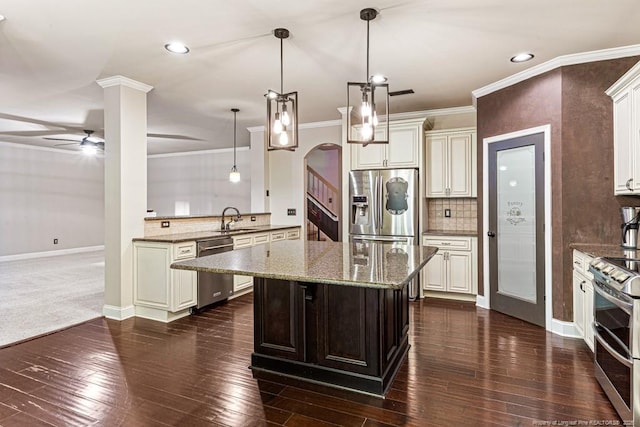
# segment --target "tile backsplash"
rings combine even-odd
[[[428,230],[449,231],[477,231],[477,198],[451,198],[435,199],[427,198],[428,226]],[[445,217],[445,209],[451,209],[451,217]]]

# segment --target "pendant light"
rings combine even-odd
[[[278,28],[274,30],[274,36],[280,40],[280,93],[269,89],[266,95],[267,101],[267,146],[268,150],[287,150],[294,151],[298,146],[298,99],[297,92],[284,93],[283,84],[283,39],[289,38],[289,30],[282,28]]]
[[[389,125],[389,87],[386,77],[379,75],[370,76],[369,71],[369,22],[377,17],[378,13],[374,8],[367,8],[360,11],[360,18],[367,22],[366,55],[366,82],[347,82],[347,89],[347,143],[357,143],[366,145],[370,143],[388,143]]]
[[[240,173],[237,169],[236,160],[236,128],[237,114],[240,110],[237,108],[232,108],[231,110],[234,114],[234,127],[233,150],[233,166],[231,169],[229,176],[229,181],[233,183],[239,183],[241,178]]]

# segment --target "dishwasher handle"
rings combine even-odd
[[[201,252],[213,250],[226,248],[230,247],[233,248],[233,244],[229,244],[227,245],[210,246],[208,247],[199,248],[199,252]]]

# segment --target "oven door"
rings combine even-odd
[[[596,377],[618,413],[623,420],[632,420],[632,402],[634,397],[632,391],[632,380],[634,372],[634,361],[630,352],[632,336],[633,300],[629,297],[602,283],[594,280],[594,309],[595,363]]]

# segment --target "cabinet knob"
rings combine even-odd
[[[487,234],[488,237],[494,237],[496,236],[495,232],[491,231],[488,231]]]

